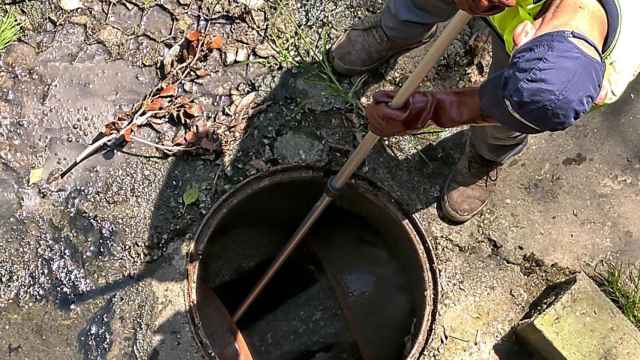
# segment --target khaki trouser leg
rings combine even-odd
[[[524,150],[527,144],[527,135],[525,134],[513,131],[503,126],[493,126],[471,127],[470,134],[470,144],[476,152],[486,159],[502,163],[504,163]],[[509,62],[509,58],[501,41],[496,36],[492,36],[492,42],[493,46],[492,63],[490,71],[490,75],[505,68]]]
[[[391,39],[407,42],[416,42],[421,40],[435,24],[445,21],[452,17],[457,11],[452,0],[388,0],[384,8],[382,16],[382,25],[385,32]]]

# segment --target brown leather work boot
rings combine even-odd
[[[351,27],[351,29],[341,36],[334,45],[330,51],[330,59],[333,66],[338,73],[351,76],[362,74],[379,66],[394,56],[398,56],[429,41],[435,31],[435,27],[424,40],[416,42],[403,42],[390,39],[383,30],[382,25],[381,14],[366,17]]]
[[[491,194],[495,190],[498,177],[499,168],[501,164],[486,159],[482,157],[473,150],[468,144],[465,153],[452,172],[444,186],[441,198],[441,208],[445,217],[454,222],[459,223],[463,223],[469,220],[484,208],[488,201]]]

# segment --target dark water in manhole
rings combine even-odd
[[[255,360],[350,359],[393,360],[417,357],[428,334],[424,324],[430,324],[430,293],[431,278],[425,271],[424,259],[401,217],[391,211],[387,213],[384,205],[351,188],[330,206],[255,302],[237,324]],[[230,313],[234,312],[271,263],[322,191],[325,179],[317,178],[269,184],[255,191],[229,197],[228,204],[208,221],[211,225],[200,230],[208,237],[196,241],[202,243],[197,278],[197,287],[212,289]],[[198,291],[196,309],[207,306],[209,291]],[[217,326],[203,321],[201,328]]]
[[[404,337],[411,331],[408,316],[412,309],[410,290],[395,259],[388,255],[378,233],[363,219],[337,207],[330,207],[300,246],[277,273],[261,295],[237,325],[244,335],[255,358],[259,360],[311,359],[319,353],[338,359],[361,359],[357,342],[355,332],[366,332],[375,322],[368,322],[367,315],[375,319],[381,311],[390,310],[391,315],[386,320],[387,328],[377,330],[386,333],[380,337],[389,341],[385,346],[387,352],[401,354],[404,347]],[[241,260],[246,266],[223,282],[207,282],[232,314],[271,263],[276,248],[287,238],[282,236],[293,232],[292,227],[230,231],[215,241],[251,248],[258,241],[270,241],[274,245],[262,247],[265,252],[255,252],[253,257],[246,256],[242,258],[208,256],[203,265],[205,279],[213,280],[217,277],[211,273],[220,265],[235,267],[231,260]],[[367,292],[383,293],[386,297],[385,302],[395,307],[392,309],[380,309],[376,303],[367,306],[367,296],[376,296]],[[354,301],[366,315],[354,315],[348,300]],[[375,350],[376,344],[362,345]],[[277,234],[277,238],[269,236],[268,232]]]

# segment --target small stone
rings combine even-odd
[[[339,96],[332,94],[327,84],[323,83],[304,77],[298,77],[295,81],[295,88],[297,92],[297,96],[307,109],[317,111],[328,111],[337,108],[343,108],[347,106],[345,99]]]
[[[73,16],[68,20],[72,23],[78,25],[86,25],[89,21],[90,18],[88,16],[84,15],[80,15],[76,16]]]
[[[260,57],[265,58],[273,57],[277,55],[277,53],[272,47],[269,43],[263,43],[259,45],[254,49],[255,54]]]
[[[70,11],[83,7],[82,1],[78,0],[60,0],[59,4],[61,8],[67,11]]]
[[[156,39],[162,39],[170,35],[172,27],[173,19],[170,13],[159,7],[154,7],[148,12],[147,12],[142,21],[142,30],[153,38]]]
[[[14,84],[15,84],[14,80],[9,77],[7,73],[2,72],[1,74],[0,72],[0,90],[8,90],[13,89]],[[6,58],[5,61],[6,63]]]
[[[275,154],[282,162],[289,163],[311,163],[321,165],[327,162],[328,158],[327,152],[325,146],[319,141],[302,134],[294,132],[290,132],[278,139],[275,145]]]
[[[236,57],[235,61],[239,63],[245,62],[248,61],[249,57],[249,51],[246,47],[242,47],[237,50]]]
[[[109,14],[108,23],[126,32],[134,31],[134,27],[137,30],[139,27],[143,12],[140,8],[127,6],[128,2],[112,2],[113,5]]]
[[[235,114],[238,115],[248,114],[248,113],[251,109],[251,108],[257,97],[257,92],[252,92],[247,95],[238,101],[234,111]]]
[[[28,69],[33,67],[35,62],[36,52],[32,47],[26,44],[22,43],[14,43],[8,47],[5,51],[4,60],[5,65],[11,68],[23,68]]]
[[[254,10],[256,10],[264,6],[265,2],[264,0],[239,0],[240,3],[246,5],[249,9]]]
[[[122,39],[122,32],[118,29],[110,25],[106,25],[98,32],[97,37],[104,45],[110,48],[120,43]]]
[[[232,65],[236,60],[237,49],[233,48],[230,48],[226,50],[224,54],[224,59],[225,65]]]

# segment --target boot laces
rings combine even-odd
[[[384,44],[388,42],[388,38],[381,25],[381,17],[378,13],[377,15],[369,16],[363,19],[354,29],[365,31],[369,32],[374,39],[376,43],[380,44]]]
[[[473,156],[469,156],[467,162],[467,171],[471,174],[481,174],[486,186],[491,182],[497,182],[499,175],[499,167],[494,165],[490,165],[484,160]],[[495,171],[495,174],[491,174]]]

